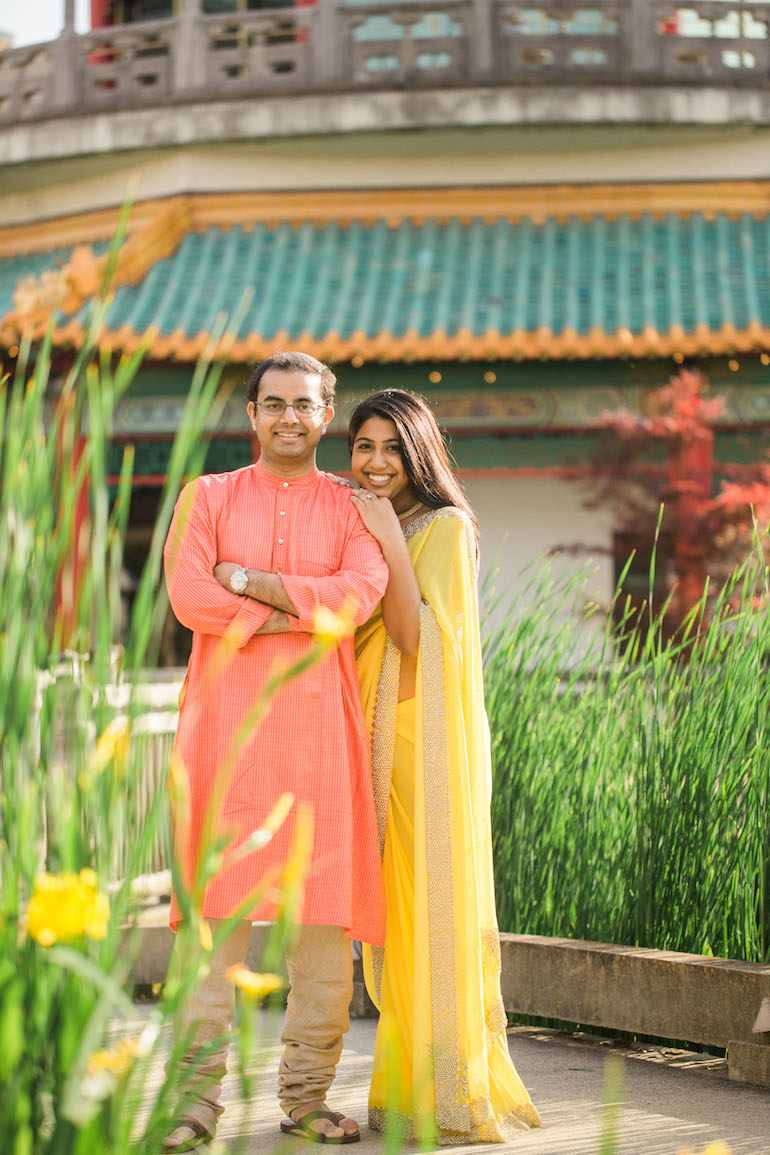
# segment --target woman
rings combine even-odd
[[[494,901],[489,804],[491,778],[488,732],[484,703],[476,589],[477,527],[473,513],[452,474],[439,430],[428,404],[410,393],[394,389],[373,394],[353,411],[349,431],[352,471],[361,488],[351,495],[367,527],[378,540],[390,570],[389,586],[378,611],[357,633],[356,651],[363,701],[373,739],[373,777],[384,867],[388,922],[386,947],[365,949],[366,982],[381,1013],[370,1099],[370,1127],[382,1130],[387,1113],[394,1112],[403,1137],[435,1135],[441,1143],[500,1142],[514,1130],[538,1126],[540,1119],[509,1057],[506,1034],[507,1021],[500,994],[500,953]]]

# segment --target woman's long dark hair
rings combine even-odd
[[[453,506],[465,512],[471,520],[478,540],[478,522],[452,471],[446,447],[432,410],[422,397],[400,389],[386,389],[372,394],[357,405],[350,417],[348,437],[350,453],[361,426],[371,417],[375,416],[393,421],[399,437],[404,468],[412,487],[422,503],[432,509]]]

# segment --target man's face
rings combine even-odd
[[[251,423],[261,446],[261,461],[273,473],[280,476],[300,476],[310,471],[315,465],[316,448],[334,412],[332,407],[324,403],[321,391],[321,379],[319,375],[298,370],[286,370],[271,368],[266,371],[260,380],[257,404],[249,403],[248,410]],[[279,410],[283,403],[287,406],[283,412],[271,413],[260,406]],[[315,406],[311,412],[303,411]]]

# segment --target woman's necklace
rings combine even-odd
[[[422,501],[418,501],[418,502],[407,510],[403,514],[398,515],[398,519],[401,523],[420,509],[422,505]]]

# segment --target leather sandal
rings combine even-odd
[[[206,1128],[197,1119],[187,1116],[182,1116],[177,1122],[173,1132],[163,1141],[162,1151],[169,1154],[188,1152],[214,1140],[214,1133]],[[175,1131],[183,1127],[193,1131],[193,1135],[179,1144],[169,1144],[168,1140],[172,1137]]]
[[[330,1137],[311,1127],[312,1123],[320,1118],[330,1121],[336,1126],[347,1116],[324,1108],[307,1112],[298,1122],[290,1118],[280,1123],[280,1129],[283,1134],[296,1136],[319,1144],[338,1145],[360,1142],[360,1131],[350,1134],[344,1134],[339,1137]]]

